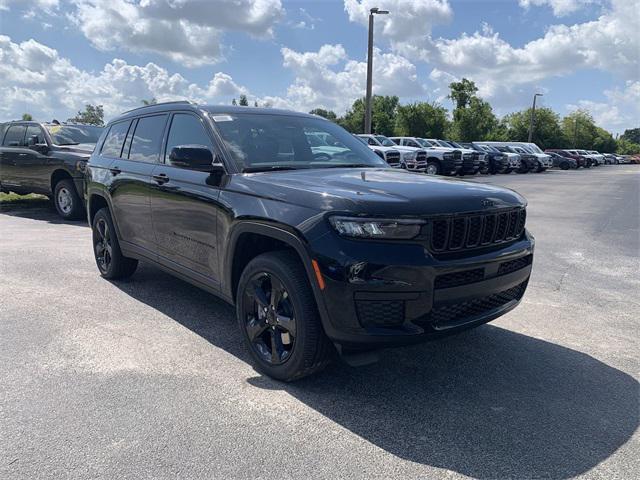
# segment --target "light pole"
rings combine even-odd
[[[372,107],[372,83],[373,53],[373,39],[374,15],[379,14],[388,14],[390,11],[382,10],[376,7],[370,9],[369,21],[368,40],[367,71],[366,99],[365,100],[365,134],[371,134]]]
[[[531,114],[530,125],[529,129],[528,142],[530,143],[532,142],[532,138],[534,126],[535,109],[536,105],[536,98],[539,96],[543,96],[543,94],[539,93],[535,93],[533,99],[533,104]]]

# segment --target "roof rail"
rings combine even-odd
[[[178,101],[173,101],[161,102],[142,106],[131,109],[121,113],[121,115],[142,109],[152,107],[164,105],[175,104],[182,104],[197,105],[197,103],[189,100],[176,100]]]

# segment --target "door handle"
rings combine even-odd
[[[164,173],[159,173],[161,174],[152,175],[152,177],[157,183],[161,185],[166,183],[171,179]]]
[[[113,176],[115,176],[121,173],[122,171],[117,166],[109,169]]]

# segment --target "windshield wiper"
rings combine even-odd
[[[68,142],[66,143],[58,143],[58,145],[63,146],[78,145],[81,143],[79,142]]]
[[[298,167],[288,166],[281,166],[283,165],[277,166],[252,167],[246,167],[242,169],[242,173],[253,173],[257,172],[276,171],[295,170],[299,169]]]

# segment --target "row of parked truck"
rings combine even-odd
[[[542,172],[550,168],[559,168],[565,170],[576,168],[589,168],[596,165],[626,163],[625,158],[617,155],[574,149],[549,149],[542,151],[535,143],[523,142],[498,142],[494,141],[458,142],[447,140],[412,137],[388,137],[377,134],[359,134],[355,135],[364,142],[377,154],[393,167],[426,173],[432,175],[474,175],[478,173],[484,174]]]

